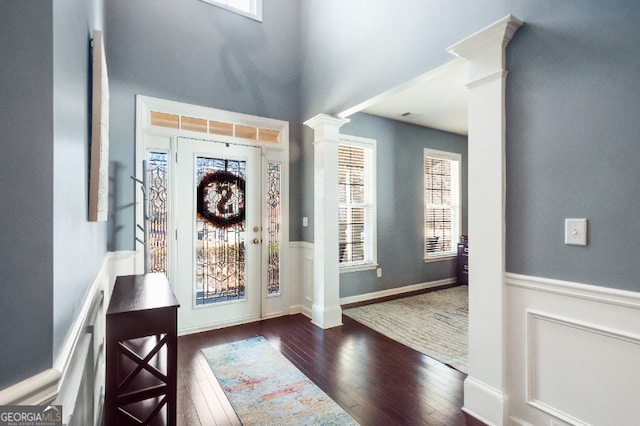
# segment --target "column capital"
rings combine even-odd
[[[339,141],[339,128],[350,121],[348,118],[339,118],[325,114],[319,114],[304,122],[303,124],[314,129],[314,142],[325,139]]]
[[[445,50],[453,55],[467,59],[470,63],[470,81],[480,80],[486,77],[497,73],[505,69],[505,62],[504,52],[507,45],[510,41],[517,30],[523,25],[523,21],[511,15],[508,15],[494,23],[462,40]]]

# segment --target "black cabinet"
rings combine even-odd
[[[468,241],[463,243],[458,243],[457,250],[457,283],[460,285],[468,285],[468,271],[469,273],[468,260],[469,252],[468,245]]]
[[[106,367],[105,422],[106,426],[138,424],[142,425],[157,424],[172,426],[176,424],[177,360],[177,310],[179,302],[171,290],[164,275],[160,274],[117,276],[106,317]]]

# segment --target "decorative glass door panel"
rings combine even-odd
[[[261,318],[261,298],[260,283],[262,234],[261,221],[262,208],[261,199],[261,152],[259,148],[192,139],[177,138],[177,175],[176,199],[178,266],[177,282],[174,287],[181,304],[179,311],[178,326],[181,333],[197,331]]]
[[[246,242],[245,197],[246,161],[196,156],[196,203],[197,207],[196,222],[196,270],[195,303],[198,305],[244,299],[246,294],[245,281],[245,246]]]
[[[267,191],[266,195],[267,199],[267,233],[267,295],[276,295],[280,294],[280,234],[281,212],[281,163],[267,162]]]
[[[147,153],[147,174],[148,212],[149,216],[148,227],[148,238],[147,242],[149,254],[149,272],[161,272],[168,276],[168,258],[169,254],[167,237],[168,229],[168,156],[167,152],[154,152],[152,151]]]

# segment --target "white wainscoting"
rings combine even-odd
[[[105,317],[116,276],[135,274],[135,252],[126,251],[108,253],[92,284],[79,314],[76,318],[64,344],[63,349],[54,364],[54,368],[62,372],[59,388],[59,394],[54,403],[63,405],[63,425],[97,425],[101,423],[104,400],[105,368]]]
[[[506,274],[505,316],[507,389],[510,424],[527,425],[623,425],[640,424],[640,320],[640,293],[611,289],[590,285],[511,274]]]
[[[52,403],[63,406],[63,425],[101,425],[105,377],[105,357],[104,352],[105,330],[105,316],[110,295],[117,275],[135,274],[135,252],[113,252],[107,254],[89,287],[81,308],[68,333],[52,368],[27,379],[8,388],[0,391],[0,405],[36,405]]]
[[[313,293],[313,243],[296,241],[298,242],[291,242],[289,253],[290,259],[289,268],[291,292],[289,313],[301,313],[310,318],[312,317]]]

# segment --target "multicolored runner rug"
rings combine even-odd
[[[357,425],[358,423],[290,362],[262,336],[207,348],[202,351],[216,377],[241,421],[245,425]]]

